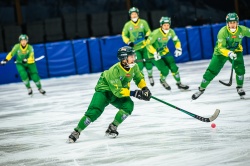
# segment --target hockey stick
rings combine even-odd
[[[203,122],[211,122],[215,120],[218,116],[220,112],[219,108],[218,110],[217,108],[216,110],[212,116],[208,118],[205,118],[200,116],[184,110],[178,107],[164,101],[157,98],[153,96],[150,97],[152,98],[171,107],[176,109],[190,116]]]
[[[135,43],[134,47],[132,48],[136,51],[137,51],[141,49],[145,47],[146,46],[143,47],[144,43],[142,43],[146,40],[142,40],[142,41]]]
[[[136,62],[145,62],[150,61],[155,59],[153,58],[150,58],[146,59],[140,59],[134,61]]]
[[[44,58],[46,56],[43,55],[37,58],[35,58],[35,61],[38,61]]]
[[[35,61],[38,61],[44,58],[46,56],[43,55],[37,58],[35,58]],[[16,61],[13,63],[18,63]]]
[[[232,65],[231,72],[230,79],[228,83],[224,83],[223,81],[219,80],[220,83],[226,86],[231,86],[232,84],[233,71],[234,63],[234,58],[232,61]]]
[[[154,58],[149,58],[145,59],[139,59],[134,62],[145,62],[149,61],[150,63],[150,61],[156,59]],[[164,47],[160,47],[162,48],[157,49],[157,53],[162,53],[160,52],[164,51]],[[165,57],[165,55],[161,57],[161,58]],[[137,51],[136,48],[135,51]]]
[[[140,59],[134,61],[136,62],[145,62],[150,61],[156,59],[154,58],[149,58],[145,59]],[[165,55],[163,56],[160,57],[163,58],[167,56]]]

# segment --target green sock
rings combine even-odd
[[[148,76],[152,76],[153,71],[151,70],[147,70],[148,74]]]
[[[25,83],[26,88],[30,88],[30,84],[29,79],[25,79],[27,80],[23,80],[24,85]]]
[[[242,87],[243,85],[244,79],[244,75],[236,75],[236,78],[237,86]]]
[[[117,126],[121,124],[129,115],[128,113],[121,109],[121,110],[118,111],[115,117],[113,122],[112,123]]]
[[[202,83],[201,81],[200,87],[204,89],[209,85],[210,81],[208,81],[203,78]]]
[[[41,85],[40,81],[36,82],[35,83],[38,89],[41,89]]]
[[[180,80],[180,76],[178,70],[176,73],[172,73],[172,74],[174,78],[177,82],[178,83],[182,82]]]
[[[160,80],[163,81],[165,81],[166,80],[166,76],[164,76],[161,74],[160,76]]]
[[[91,122],[91,121],[87,116],[83,116],[81,120],[79,121],[78,126],[74,129],[79,132],[80,132],[86,128]]]

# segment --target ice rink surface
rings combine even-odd
[[[148,102],[133,98],[135,105],[134,112],[118,128],[119,136],[115,139],[105,137],[105,132],[118,110],[112,106],[108,106],[100,118],[82,132],[78,141],[73,144],[67,144],[66,140],[86,110],[94,92],[94,88],[101,73],[46,79],[42,80],[43,87],[47,92],[46,96],[40,95],[32,82],[34,97],[28,97],[26,89],[22,83],[0,85],[0,166],[91,166],[102,165],[109,166],[116,165],[129,166],[134,165],[138,166],[142,165],[201,166],[215,166],[219,165],[242,166],[249,165],[250,161],[250,55],[244,56],[246,69],[244,89],[247,93],[244,100],[240,99],[236,91],[235,76],[231,87],[227,87],[219,83],[219,79],[228,83],[230,75],[231,64],[227,62],[219,75],[210,84],[203,95],[195,101],[191,101],[191,95],[196,92],[204,72],[208,65],[210,60],[205,60],[178,64],[182,82],[190,86],[190,91],[182,92],[178,90],[172,75],[167,76],[167,81],[172,88],[171,92],[165,90],[159,82],[159,72],[154,68],[155,87],[148,86],[154,96],[190,112],[205,117],[210,117],[216,109],[222,110],[219,116],[214,122],[217,128],[211,128],[211,124],[199,121],[177,110],[152,99]],[[131,89],[136,89],[135,85],[131,81]],[[147,74],[145,74],[147,82]]]

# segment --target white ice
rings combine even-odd
[[[168,75],[167,82],[173,87],[171,92],[163,89],[159,82],[159,72],[154,68],[155,87],[149,87],[154,96],[176,106],[193,113],[205,117],[210,117],[216,109],[222,110],[219,116],[214,122],[217,128],[211,128],[211,123],[202,122],[175,109],[152,99],[148,102],[133,98],[135,105],[133,113],[118,128],[119,136],[115,139],[111,139],[104,136],[105,131],[115,116],[117,109],[109,105],[99,119],[90,125],[82,132],[78,141],[73,144],[67,144],[66,140],[86,110],[94,92],[94,88],[101,73],[46,79],[42,80],[43,87],[47,92],[46,97],[39,94],[35,87],[34,83],[32,83],[34,94],[32,98],[27,95],[27,91],[22,83],[16,83],[0,85],[0,166],[63,166],[104,165],[108,166],[115,165],[156,165],[193,166],[226,165],[245,166],[250,164],[250,59],[250,55],[244,57],[246,69],[244,89],[246,93],[245,100],[240,99],[236,91],[235,77],[231,87],[227,87],[219,83],[219,79],[228,83],[230,75],[231,65],[228,61],[221,72],[208,87],[203,95],[195,101],[191,101],[191,95],[196,92],[204,72],[208,65],[210,60],[205,60],[178,64],[183,83],[190,86],[191,91],[182,92],[178,89],[172,76]],[[132,89],[136,89],[135,85],[131,81]]]

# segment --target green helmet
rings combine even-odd
[[[117,53],[117,57],[119,61],[127,60],[128,56],[136,54],[135,53],[135,51],[132,47],[128,46],[123,46],[125,47],[121,47],[118,51]]]
[[[28,43],[28,36],[25,34],[21,34],[19,37],[19,41],[24,40],[26,40]]]
[[[169,17],[161,17],[160,21],[158,22],[160,22],[160,26],[161,26],[165,23],[169,23],[171,26],[171,18]]]
[[[239,18],[237,14],[235,13],[228,13],[226,17],[226,23],[233,21],[239,22]]]
[[[130,16],[132,12],[136,12],[139,16],[139,9],[135,7],[133,7],[129,9],[129,16]]]

